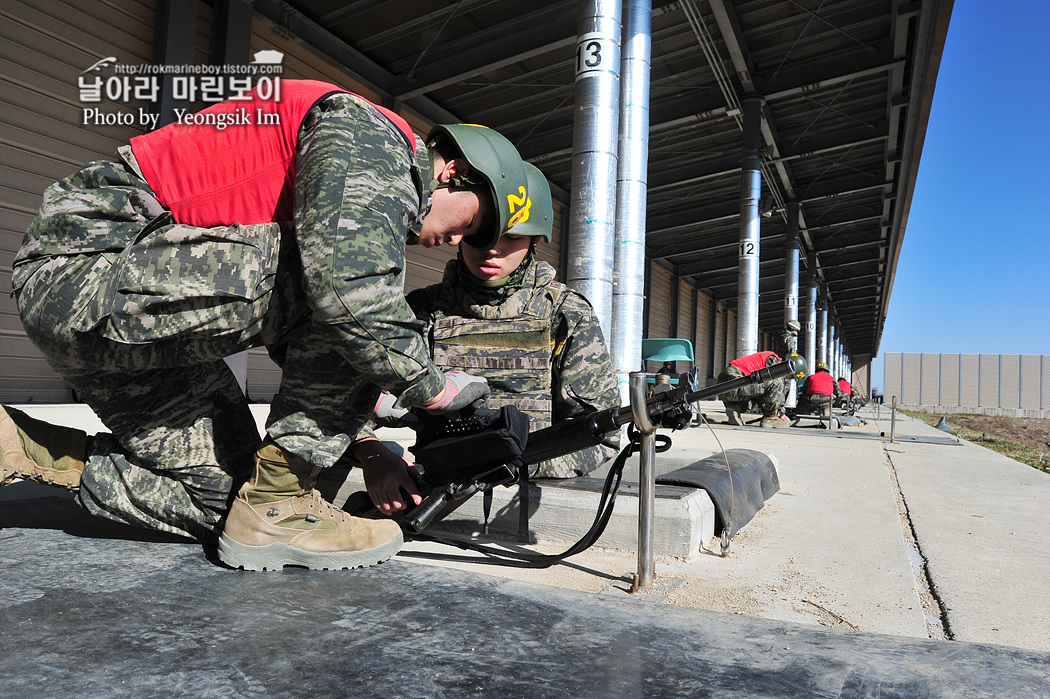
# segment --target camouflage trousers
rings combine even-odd
[[[741,412],[745,412],[749,403],[754,402],[765,416],[777,415],[784,407],[786,398],[786,378],[781,378],[772,381],[745,386],[719,395],[718,397],[726,406],[734,407]],[[729,365],[720,374],[718,378],[719,383],[746,376],[741,370],[733,365]]]
[[[223,357],[262,345],[285,371],[267,423],[267,433],[282,445],[319,466],[330,467],[338,461],[370,415],[379,391],[347,357],[346,341],[331,323],[313,322],[314,309],[306,295],[298,240],[277,224],[200,228],[177,224],[157,203],[143,180],[121,163],[95,162],[49,189],[34,228],[77,249],[16,262],[13,286],[25,331],[52,367],[111,430],[92,439],[78,500],[90,513],[117,521],[206,541],[218,535],[232,494],[249,472],[260,438],[246,400]],[[126,247],[114,249],[112,239],[127,231]]]
[[[818,413],[831,406],[833,401],[833,396],[821,394],[807,394],[799,397],[798,402],[797,411],[801,413],[805,413],[809,412]]]

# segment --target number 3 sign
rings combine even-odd
[[[575,81],[598,72],[606,72],[619,73],[618,45],[614,41],[600,34],[595,33],[582,35],[578,39],[576,50],[576,68]]]

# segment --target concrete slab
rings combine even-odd
[[[665,471],[728,448],[749,448],[775,455],[782,488],[733,541],[728,558],[719,557],[717,539],[700,540],[696,556],[658,559],[655,586],[636,597],[659,607],[688,607],[727,612],[790,624],[918,638],[936,638],[946,630],[950,638],[1049,651],[1045,576],[1046,476],[973,445],[961,445],[919,422],[898,416],[896,441],[889,443],[889,410],[884,408],[878,418],[861,411],[868,425],[839,429],[834,437],[817,429],[693,428],[673,434],[674,449],[658,458],[657,471]],[[530,586],[553,586],[602,595],[625,595],[638,561],[622,550],[595,548],[549,570],[502,567],[478,555],[415,541],[397,558],[468,573],[498,575]],[[94,549],[78,550],[97,543],[95,535],[53,520],[44,504],[57,490],[18,483],[0,490],[0,557],[9,594],[18,594],[23,578],[8,566],[34,554],[32,548],[12,548],[7,536],[14,529],[53,529],[62,551],[54,554],[74,575],[93,565]],[[27,411],[55,422],[85,424],[84,407],[29,406]],[[549,554],[565,547],[543,541],[527,548]],[[580,497],[578,517],[594,512]],[[717,420],[717,405],[703,406]],[[200,556],[200,548],[189,545],[190,556]],[[97,535],[103,544],[118,537]],[[502,541],[508,548],[521,548],[514,541]]]
[[[0,513],[0,697],[46,696],[55,698],[261,696],[372,696],[445,698],[486,697],[662,698],[711,696],[748,698],[873,697],[1050,697],[1050,654],[1000,646],[912,639],[831,629],[670,606],[624,595],[615,582],[597,596],[459,570],[439,570],[398,559],[367,570],[246,573],[212,565],[194,545],[166,541],[85,516],[66,502],[55,500],[28,509],[35,514],[12,527],[9,508]]]
[[[929,444],[893,444],[885,448],[895,470],[921,552],[926,561],[933,591],[943,604],[948,631],[955,639],[1008,644],[1050,650],[1050,588],[1047,584],[1050,556],[1046,534],[1050,529],[1050,475],[976,445],[966,442],[949,453]],[[908,417],[903,424],[908,431],[937,430]]]

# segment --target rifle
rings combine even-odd
[[[495,426],[487,425],[475,415],[459,420],[424,418],[424,428],[417,436],[417,443],[411,449],[424,469],[422,489],[432,488],[421,504],[402,514],[402,524],[414,534],[421,534],[451,502],[461,503],[476,493],[516,482],[519,469],[601,444],[605,435],[634,422],[631,405],[597,411],[566,420],[528,434],[527,418],[511,407],[504,407],[495,418],[496,411],[488,411],[488,417],[496,419],[500,424]],[[771,381],[794,374],[796,370],[790,359],[764,368],[745,376],[699,389],[690,382],[687,374],[680,375],[677,389],[667,384],[658,384],[646,402],[647,413],[654,424],[677,429],[688,425],[691,417],[690,405],[742,387]],[[427,445],[456,436],[454,451],[462,461],[474,454],[496,454],[494,459],[480,458],[476,465],[456,465],[452,477],[442,477],[450,472],[448,466],[434,462],[448,460],[428,458]],[[509,449],[493,445],[493,431],[500,431],[503,436],[515,431],[514,437],[502,439]],[[617,462],[624,462],[632,449],[629,445],[621,454]],[[670,438],[664,437],[664,450],[670,446]],[[519,419],[524,417],[524,429]]]

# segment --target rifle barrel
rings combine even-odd
[[[531,465],[600,444],[605,434],[633,421],[633,413],[629,405],[576,417],[530,433],[522,459],[524,465]],[[793,374],[795,370],[790,361],[785,361],[765,367],[748,375],[691,392],[682,387],[678,389],[655,394],[647,400],[647,410],[651,416],[657,416],[700,400],[705,400],[738,388],[777,379]]]

